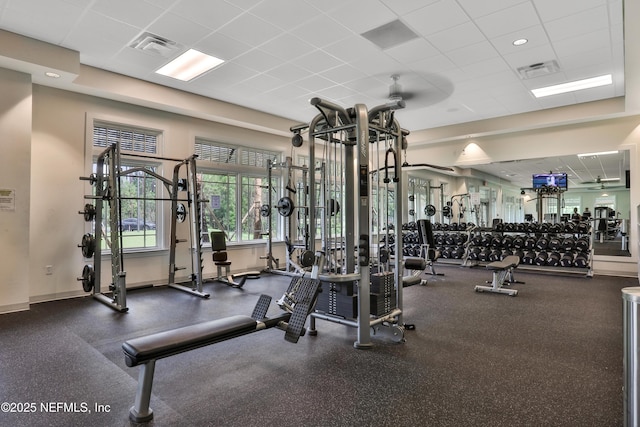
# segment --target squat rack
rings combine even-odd
[[[94,234],[88,233],[83,236],[81,247],[84,258],[93,258],[93,264],[86,264],[78,280],[82,282],[84,291],[91,293],[94,298],[120,313],[128,311],[126,300],[126,274],[124,268],[123,238],[121,229],[122,219],[121,200],[138,200],[171,201],[171,233],[169,273],[168,286],[208,299],[209,294],[203,292],[202,285],[203,256],[202,251],[201,204],[207,201],[200,198],[199,186],[197,181],[196,164],[197,155],[193,155],[186,159],[177,159],[162,157],[154,157],[127,153],[128,157],[150,158],[156,160],[176,161],[172,181],[145,167],[136,167],[125,170],[121,168],[121,156],[119,144],[112,144],[99,154],[96,161],[96,172],[90,176],[79,178],[95,185],[95,195],[85,195],[84,199],[93,200],[96,205],[86,204],[82,213],[86,221],[94,221]],[[128,197],[121,194],[121,177],[138,172],[151,176],[162,182],[169,193],[169,198]],[[175,283],[175,271],[186,268],[175,267],[177,243],[190,242],[191,272],[190,279],[191,287]],[[103,293],[101,284],[102,258],[102,238],[110,248],[112,282],[109,286],[110,297]],[[190,239],[177,239],[177,223],[186,220],[187,210],[182,202],[187,202],[190,215]],[[108,231],[104,228],[103,210],[106,206],[109,210]],[[187,170],[187,179],[180,178],[180,170],[185,165]],[[187,191],[187,198],[181,198],[177,196],[180,191]]]

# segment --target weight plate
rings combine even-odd
[[[178,203],[176,207],[176,220],[181,223],[185,221],[186,217],[186,208],[184,204],[182,203]]]
[[[80,247],[82,248],[82,253],[85,258],[90,258],[94,255],[96,243],[94,236],[90,233],[86,233],[82,238],[82,242]]]
[[[95,284],[95,271],[91,265],[85,265],[82,272],[82,287],[85,292],[91,292]]]
[[[303,253],[300,257],[300,262],[303,267],[309,267],[313,265],[315,260],[315,257],[314,252],[310,250],[307,250],[303,252]]]
[[[283,216],[287,217],[291,216],[295,207],[292,199],[286,196],[284,197],[283,197],[278,201],[277,208],[280,215]]]
[[[330,216],[334,216],[338,214],[340,211],[340,205],[338,201],[334,199],[330,199],[327,203],[329,210],[329,212]]]
[[[95,217],[96,212],[95,207],[91,204],[85,204],[84,210],[83,212],[84,220],[88,222],[92,221]]]
[[[428,217],[434,216],[436,212],[436,209],[434,205],[433,205],[430,204],[425,207],[424,212]]]
[[[260,209],[260,213],[262,217],[269,217],[271,212],[271,209],[269,205],[267,204],[263,204]]]

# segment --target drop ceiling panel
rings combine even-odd
[[[277,27],[250,14],[243,14],[230,23],[221,28],[218,32],[252,46],[258,46],[280,35],[282,30]]]
[[[205,27],[216,30],[232,21],[245,11],[223,0],[207,0],[209,1],[199,2],[197,7],[193,7],[193,1],[181,1],[171,8],[171,12],[193,22],[195,22]],[[126,0],[119,0],[128,3],[133,3]]]
[[[241,65],[249,69],[254,70],[259,73],[263,73],[282,64],[282,60],[270,54],[260,50],[254,49],[234,59],[234,63]]]
[[[214,33],[205,37],[196,43],[194,44],[194,48],[206,53],[227,61],[240,56],[252,49],[252,47],[247,44],[234,39],[220,33]]]
[[[439,54],[439,51],[430,43],[426,39],[419,38],[407,42],[395,47],[385,50],[385,53],[397,61],[408,64],[425,59],[433,57]]]
[[[160,15],[164,12],[162,8],[141,2],[136,2],[128,0],[112,0],[104,1],[96,1],[92,6],[93,11],[104,15],[121,22],[137,27],[144,27],[152,23]]]
[[[361,34],[367,31],[392,21],[398,17],[383,4],[378,1],[364,0],[354,0],[328,13],[333,19],[349,28],[353,32],[357,34]]]
[[[578,13],[546,23],[545,26],[552,41],[556,42],[565,39],[578,36],[599,30],[608,28],[609,23],[608,18],[608,11],[606,6],[601,6]]]
[[[312,18],[303,24],[297,26],[291,30],[291,34],[296,36],[305,42],[317,48],[322,48],[354,35],[354,34],[341,24],[325,15],[318,15],[316,10],[316,14],[311,17]]]
[[[473,44],[447,53],[448,58],[455,64],[460,67],[462,67],[491,58],[498,57],[498,54],[492,45],[487,40],[482,42]]]
[[[452,28],[444,30],[429,36],[428,39],[434,46],[442,52],[447,52],[484,41],[487,39],[473,22],[466,22]]]
[[[470,20],[462,8],[456,2],[441,1],[417,10],[403,17],[405,22],[413,29],[422,35],[427,36],[446,30],[464,23]]]
[[[540,22],[535,10],[530,2],[524,2],[479,18],[476,21],[477,25],[488,38],[494,38],[498,36],[510,33],[540,24]]]
[[[269,0],[260,3],[250,10],[250,13],[282,29],[289,29],[295,25],[303,24],[318,14],[318,10],[310,5],[302,1],[278,0]]]
[[[546,22],[573,15],[582,11],[594,8],[606,4],[608,0],[565,0],[561,1],[555,0],[533,0],[534,5],[542,20]]]
[[[491,38],[490,41],[501,55],[506,55],[526,52],[527,50],[541,46],[550,45],[550,42],[542,25],[535,25],[531,27],[520,29],[514,32]],[[514,41],[522,38],[526,39],[528,43],[516,47],[513,43]]]
[[[479,18],[524,2],[528,0],[481,0],[483,1],[475,0],[456,0],[460,5],[472,18]]]

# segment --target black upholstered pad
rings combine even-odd
[[[132,339],[125,342],[122,346],[125,356],[126,365],[130,367],[145,363],[151,360],[158,359],[219,342],[255,331],[257,322],[249,316],[237,315],[229,317],[162,332]]]

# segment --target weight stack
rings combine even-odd
[[[387,314],[397,307],[397,299],[396,294],[394,289],[394,292],[387,294],[370,293],[370,313],[375,316],[381,316]]]
[[[390,272],[382,272],[370,275],[371,281],[370,292],[378,294],[387,294],[395,292],[394,285],[394,273]]]
[[[320,285],[322,290],[318,296],[315,309],[323,313],[351,319],[357,318],[357,297],[354,293],[355,285],[355,281],[339,282],[335,282],[321,281]]]
[[[391,272],[375,273],[371,275],[370,298],[370,314],[376,316],[380,316],[388,313],[392,310],[396,308],[397,297],[396,296],[396,290],[394,284],[394,273]]]

